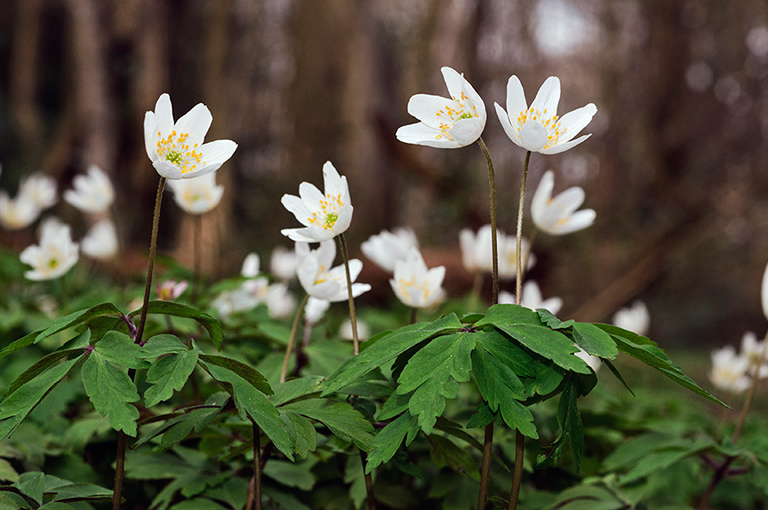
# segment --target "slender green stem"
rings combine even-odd
[[[521,247],[522,235],[522,229],[524,209],[525,190],[531,152],[530,150],[526,154],[520,191],[519,205],[517,222],[516,237],[516,304],[521,304],[523,272]]]
[[[492,159],[482,137],[478,139],[478,143],[484,154],[488,168],[489,174],[490,200],[490,216],[492,239],[492,278],[493,282],[492,293],[492,304],[497,304],[499,291],[498,262],[497,232],[496,211],[496,201],[495,174]]]
[[[165,185],[166,178],[161,176],[157,191],[154,212],[151,239],[147,274],[143,304],[135,343],[141,344],[147,316],[147,308],[151,290],[154,266],[156,255],[157,238],[159,225],[159,220],[161,208],[162,196]]]
[[[356,357],[359,353],[359,343],[355,308],[352,287],[352,282],[349,264],[349,258],[348,249],[344,233],[341,233],[338,237],[344,263],[347,283],[348,294],[349,310],[353,336],[353,352]]]
[[[253,449],[254,456],[253,465],[253,474],[254,492],[255,510],[262,510],[262,484],[261,475],[262,473],[261,464],[260,430],[257,424],[253,421],[253,440],[254,444]]]
[[[478,138],[478,143],[486,159],[489,173],[490,207],[492,268],[492,305],[497,304],[499,291],[498,260],[496,206],[495,172],[490,154],[482,138]],[[486,505],[488,492],[490,481],[490,469],[492,458],[493,434],[493,421],[485,427],[483,454],[481,469],[480,491],[478,497],[478,510],[483,510]]]
[[[293,323],[282,367],[280,379],[280,383],[285,382],[287,375],[288,365],[292,351],[299,323],[303,314],[304,309],[310,296],[307,294],[300,303]]]
[[[410,324],[414,324],[417,322],[418,316],[418,309],[414,307],[412,308],[411,309],[411,313]]]
[[[520,492],[522,477],[524,458],[524,435],[518,430],[516,430],[515,461],[514,466],[513,483],[509,501],[508,510],[516,510]]]
[[[157,237],[162,197],[165,184],[165,177],[161,177],[158,186],[154,210],[148,267],[143,304],[142,306],[141,317],[134,342],[138,344],[142,344],[142,338],[147,316],[147,309],[151,288],[152,278],[156,252]],[[112,505],[113,510],[119,510],[121,502],[124,474],[124,466],[126,446],[126,434],[121,430],[118,434],[116,469]],[[131,380],[136,373],[131,372]]]

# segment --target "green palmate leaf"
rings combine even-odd
[[[360,450],[369,451],[374,431],[373,427],[369,421],[365,419],[363,415],[348,403],[319,398],[300,401],[285,405],[281,409],[285,411],[291,411],[317,421],[328,427],[333,434],[345,441],[354,442]]]
[[[680,385],[704,397],[725,407],[730,407],[697,385],[694,381],[684,374],[679,366],[675,364],[657,344],[647,338],[615,326],[604,324],[597,324],[598,327],[611,335],[620,350],[656,369]]]
[[[95,344],[93,348],[97,352],[106,360],[113,364],[136,369],[147,368],[148,364],[142,361],[140,357],[141,348],[126,334],[115,331],[110,331],[105,334],[100,341]]]
[[[575,471],[579,471],[581,458],[584,448],[584,429],[580,414],[577,407],[577,391],[574,384],[567,384],[561,395],[558,407],[557,416],[557,421],[561,428],[561,437],[563,442],[569,445]]]
[[[0,359],[20,349],[36,343],[57,333],[66,329],[80,325],[98,317],[109,316],[121,316],[122,314],[112,303],[104,303],[88,309],[75,312],[55,321],[48,327],[31,333],[11,343],[0,351]]]
[[[590,355],[608,359],[614,359],[618,354],[618,350],[616,343],[610,335],[598,327],[593,324],[587,323],[577,323],[573,324],[572,330],[574,342]]]
[[[16,378],[10,386],[3,398],[4,399],[17,390],[22,386],[42,373],[58,363],[61,359],[66,358],[75,353],[83,353],[83,349],[67,349],[54,352],[43,357]]]
[[[579,373],[590,373],[590,368],[582,359],[574,355],[578,350],[566,335],[543,326],[527,325],[513,325],[495,324],[498,329],[516,340],[529,349],[545,358],[549,359],[562,368]]]
[[[184,439],[192,432],[199,432],[212,421],[223,408],[229,399],[229,395],[223,391],[210,396],[203,405],[186,408],[180,414],[176,413],[169,419],[154,429],[148,434],[142,437],[135,443],[135,447],[141,446],[155,437],[162,435],[162,444],[167,447]]]
[[[470,418],[466,426],[468,428],[482,428],[493,422],[495,417],[493,413],[486,402],[481,402],[477,410]]]
[[[48,368],[23,384],[18,386],[15,391],[7,393],[0,404],[0,439],[7,437],[26,417],[49,392],[82,360],[84,356],[80,356]]]
[[[13,484],[19,491],[23,495],[28,497],[34,501],[39,505],[43,503],[43,497],[45,492],[44,473],[40,472],[29,472],[21,475],[19,481]]]
[[[307,457],[309,452],[314,452],[317,446],[317,433],[313,424],[310,420],[292,411],[285,411],[282,413],[283,419],[287,422],[290,431],[290,435],[293,440],[293,449],[298,457],[303,459]]]
[[[480,477],[480,473],[477,464],[471,455],[466,451],[459,447],[447,438],[435,434],[428,436],[430,447],[430,451],[431,457],[436,467],[448,466],[458,472],[464,472],[472,478],[479,481]]]
[[[380,431],[375,436],[371,444],[371,450],[367,457],[366,473],[370,473],[373,469],[382,464],[389,461],[397,452],[399,448],[409,431],[418,430],[418,424],[417,417],[413,416],[406,412],[388,424]],[[410,435],[415,436],[412,431]]]
[[[293,379],[277,385],[273,388],[274,392],[269,399],[275,406],[279,406],[296,399],[318,392],[320,388],[319,387],[324,378],[317,376],[304,376],[304,377]]]
[[[575,324],[574,320],[561,321],[556,317],[549,311],[540,307],[536,312],[539,316],[540,320],[551,329],[567,329],[571,327]]]
[[[264,466],[264,474],[269,477],[287,487],[295,487],[304,491],[310,491],[314,486],[316,481],[308,463],[296,464],[278,460],[272,460]]]
[[[325,396],[350,384],[371,371],[393,360],[402,353],[423,341],[435,335],[449,331],[461,329],[463,325],[455,314],[450,314],[430,323],[418,323],[401,328],[381,337],[361,352],[358,356],[351,358],[336,370],[326,381],[321,396]]]
[[[147,372],[146,381],[152,385],[144,393],[146,406],[151,407],[170,398],[175,391],[180,391],[192,373],[197,363],[199,350],[191,348],[184,352],[176,354],[169,354],[156,360]]]
[[[179,303],[171,301],[154,300],[147,303],[147,314],[158,314],[193,319],[207,330],[215,346],[219,349],[224,338],[219,322],[212,316],[195,308]],[[130,316],[133,317],[141,313],[141,309],[130,312]]]
[[[603,360],[611,373],[616,377],[627,390],[631,395],[635,396],[634,392],[631,389],[618,370],[612,362],[608,360]]]
[[[94,348],[83,364],[82,373],[83,383],[87,394],[97,412],[109,418],[110,424],[114,430],[121,430],[131,436],[135,436],[137,429],[136,421],[140,414],[132,403],[140,399],[135,385],[129,376],[119,367],[115,365]]]
[[[458,394],[458,382],[468,382],[472,364],[470,355],[475,346],[476,335],[468,330],[436,337],[410,358],[398,380],[397,394],[403,395],[413,391],[409,404],[410,414],[419,417],[419,424],[426,433],[431,433],[437,417],[441,415],[445,407],[445,398],[455,398]]]
[[[216,380],[223,384],[229,393],[233,396],[235,405],[242,418],[248,417],[258,425],[282,453],[293,461],[293,455],[291,449],[292,442],[279,415],[278,411],[259,388],[251,380],[263,387],[266,382],[262,384],[257,376],[248,371],[241,371],[249,375],[250,380],[243,377],[230,367],[240,370],[242,364],[225,362],[228,358],[217,356],[210,356],[200,354],[197,363]],[[251,369],[254,373],[259,374],[255,370]],[[208,360],[212,358],[214,362]]]
[[[412,394],[399,395],[393,392],[385,402],[378,416],[378,420],[388,420],[397,416],[404,412],[408,409],[409,402]]]
[[[216,365],[234,373],[245,380],[261,392],[270,396],[273,392],[266,378],[258,371],[246,364],[234,359],[222,356],[214,355],[209,355],[200,353],[199,357],[209,365]]]
[[[529,308],[518,305],[508,304],[498,304],[490,307],[485,317],[474,324],[475,328],[491,325],[497,326],[500,325],[506,326],[515,325],[526,325],[543,326],[544,324],[537,313]]]
[[[681,460],[688,457],[697,457],[700,453],[713,447],[716,444],[710,439],[701,439],[696,441],[691,441],[682,448],[673,447],[666,449],[656,449],[637,461],[629,471],[619,479],[621,484],[627,484],[632,483],[646,476],[664,469]]]
[[[143,359],[150,359],[169,354],[178,354],[188,351],[188,346],[183,343],[177,336],[169,334],[160,334],[149,338],[141,348],[140,357]]]

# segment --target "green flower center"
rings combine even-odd
[[[325,226],[328,228],[332,228],[337,220],[338,218],[338,214],[336,213],[330,213],[326,215],[325,222]]]
[[[170,161],[175,164],[177,165],[181,163],[182,161],[182,155],[181,153],[177,151],[171,150],[166,153],[166,160]]]
[[[53,258],[49,260],[48,265],[49,269],[54,269],[58,267],[59,263],[58,259],[54,258]]]
[[[473,118],[473,115],[467,112],[466,112],[459,116],[457,120],[465,119],[469,119]]]

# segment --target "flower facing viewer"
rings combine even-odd
[[[556,77],[549,77],[540,88],[533,102],[528,106],[520,80],[514,74],[507,82],[507,111],[495,102],[496,112],[506,134],[515,144],[529,151],[545,154],[555,154],[563,152],[584,141],[591,135],[584,135],[578,138],[574,138],[591,120],[597,111],[596,106],[592,103],[566,114],[560,118],[556,113],[560,97],[560,80]]]
[[[407,228],[399,228],[391,232],[383,230],[379,234],[373,235],[361,244],[361,250],[366,256],[384,270],[390,272],[394,271],[395,263],[399,260],[405,259],[410,248],[414,247],[418,248],[418,241],[413,231]]]
[[[110,180],[106,173],[96,165],[92,165],[87,168],[87,173],[75,176],[72,182],[73,189],[65,191],[63,196],[64,200],[83,212],[90,213],[100,213],[106,211],[112,204],[114,200],[114,189]]]
[[[554,173],[550,170],[544,174],[531,202],[531,213],[533,222],[539,230],[552,235],[563,235],[587,228],[594,222],[596,215],[595,211],[591,209],[576,211],[583,204],[585,197],[584,189],[578,187],[572,187],[552,198],[554,183]]]
[[[710,380],[717,388],[734,393],[740,393],[746,390],[750,385],[751,381],[747,374],[749,367],[749,360],[746,358],[737,354],[733,346],[727,346],[723,348],[712,352],[712,369],[709,375]]]
[[[302,286],[310,296],[332,302],[344,301],[348,299],[348,294],[345,270],[343,265],[332,267],[336,254],[335,244],[331,239],[320,243],[320,247],[315,250],[310,250],[308,243],[296,242],[297,268],[297,276]],[[354,282],[362,270],[363,264],[359,259],[351,259],[349,263],[351,281]],[[359,283],[353,283],[351,290],[354,298],[371,289],[369,284]]]
[[[484,129],[488,117],[483,100],[467,80],[460,74],[450,67],[443,67],[441,71],[451,97],[447,98],[425,94],[416,94],[410,98],[407,108],[409,114],[417,118],[420,122],[400,127],[395,134],[401,142],[440,148],[455,148],[467,146],[478,140]]]
[[[25,273],[25,277],[36,281],[56,279],[62,276],[74,266],[78,259],[78,244],[72,241],[70,227],[55,218],[49,218],[42,223],[40,233],[40,245],[33,245],[26,248],[20,255],[20,261],[33,267]]]
[[[315,186],[306,182],[302,182],[299,187],[299,196],[285,194],[280,201],[288,211],[292,213],[306,228],[290,229],[284,229],[280,232],[294,241],[301,242],[320,242],[325,241],[345,232],[350,226],[353,210],[349,194],[349,189],[346,177],[341,176],[329,160],[323,165],[324,194]]]
[[[174,199],[178,206],[186,212],[190,214],[202,214],[211,210],[219,204],[223,195],[224,190],[223,186],[216,186],[216,172],[210,172],[195,178],[189,179],[168,181],[169,186],[173,192]]]
[[[165,92],[158,99],[154,112],[150,111],[145,114],[144,132],[146,151],[154,167],[161,176],[170,179],[194,178],[215,171],[232,156],[237,147],[236,143],[230,140],[219,140],[203,143],[204,138],[212,122],[212,116],[205,104],[199,103],[183,116],[174,122],[170,96]]]
[[[440,266],[428,269],[419,250],[411,246],[405,259],[395,262],[394,276],[390,283],[398,299],[409,307],[416,308],[426,308],[440,301],[444,295],[444,291],[441,286],[445,275],[445,266]]]

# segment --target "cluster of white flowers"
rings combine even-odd
[[[19,230],[28,227],[38,219],[43,211],[55,205],[57,201],[57,187],[56,182],[53,178],[36,172],[23,180],[20,185],[17,195],[13,198],[4,190],[0,190],[0,225],[7,230]]]

